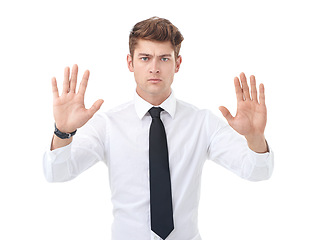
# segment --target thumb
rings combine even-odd
[[[220,106],[219,109],[224,117],[226,118],[226,120],[230,123],[234,118],[231,114],[229,110],[225,107],[224,106]]]
[[[89,110],[90,115],[93,116],[100,108],[104,102],[104,100],[100,99],[96,101]]]

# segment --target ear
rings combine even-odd
[[[131,55],[129,53],[127,56],[127,62],[128,68],[130,72],[134,72],[133,61],[133,59]]]
[[[181,63],[182,63],[182,59],[181,55],[179,55],[176,60],[175,73],[177,73],[179,71]]]

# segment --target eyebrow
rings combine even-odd
[[[139,53],[138,56],[150,56],[150,54],[143,53]]]
[[[172,55],[170,54],[164,54],[162,55],[158,56],[160,57],[172,57]]]
[[[151,54],[143,53],[139,53],[138,56],[147,56],[145,57],[153,56]],[[159,57],[172,57],[172,55],[170,54],[163,54],[161,55],[157,56]]]

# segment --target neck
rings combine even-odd
[[[150,94],[142,94],[138,91],[136,89],[137,94],[143,99],[154,106],[158,106],[162,104],[171,94],[171,90],[169,93],[163,94],[156,94],[158,95]]]

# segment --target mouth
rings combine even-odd
[[[151,78],[153,79],[148,79],[148,82],[155,83],[161,82],[163,80],[156,78]]]

